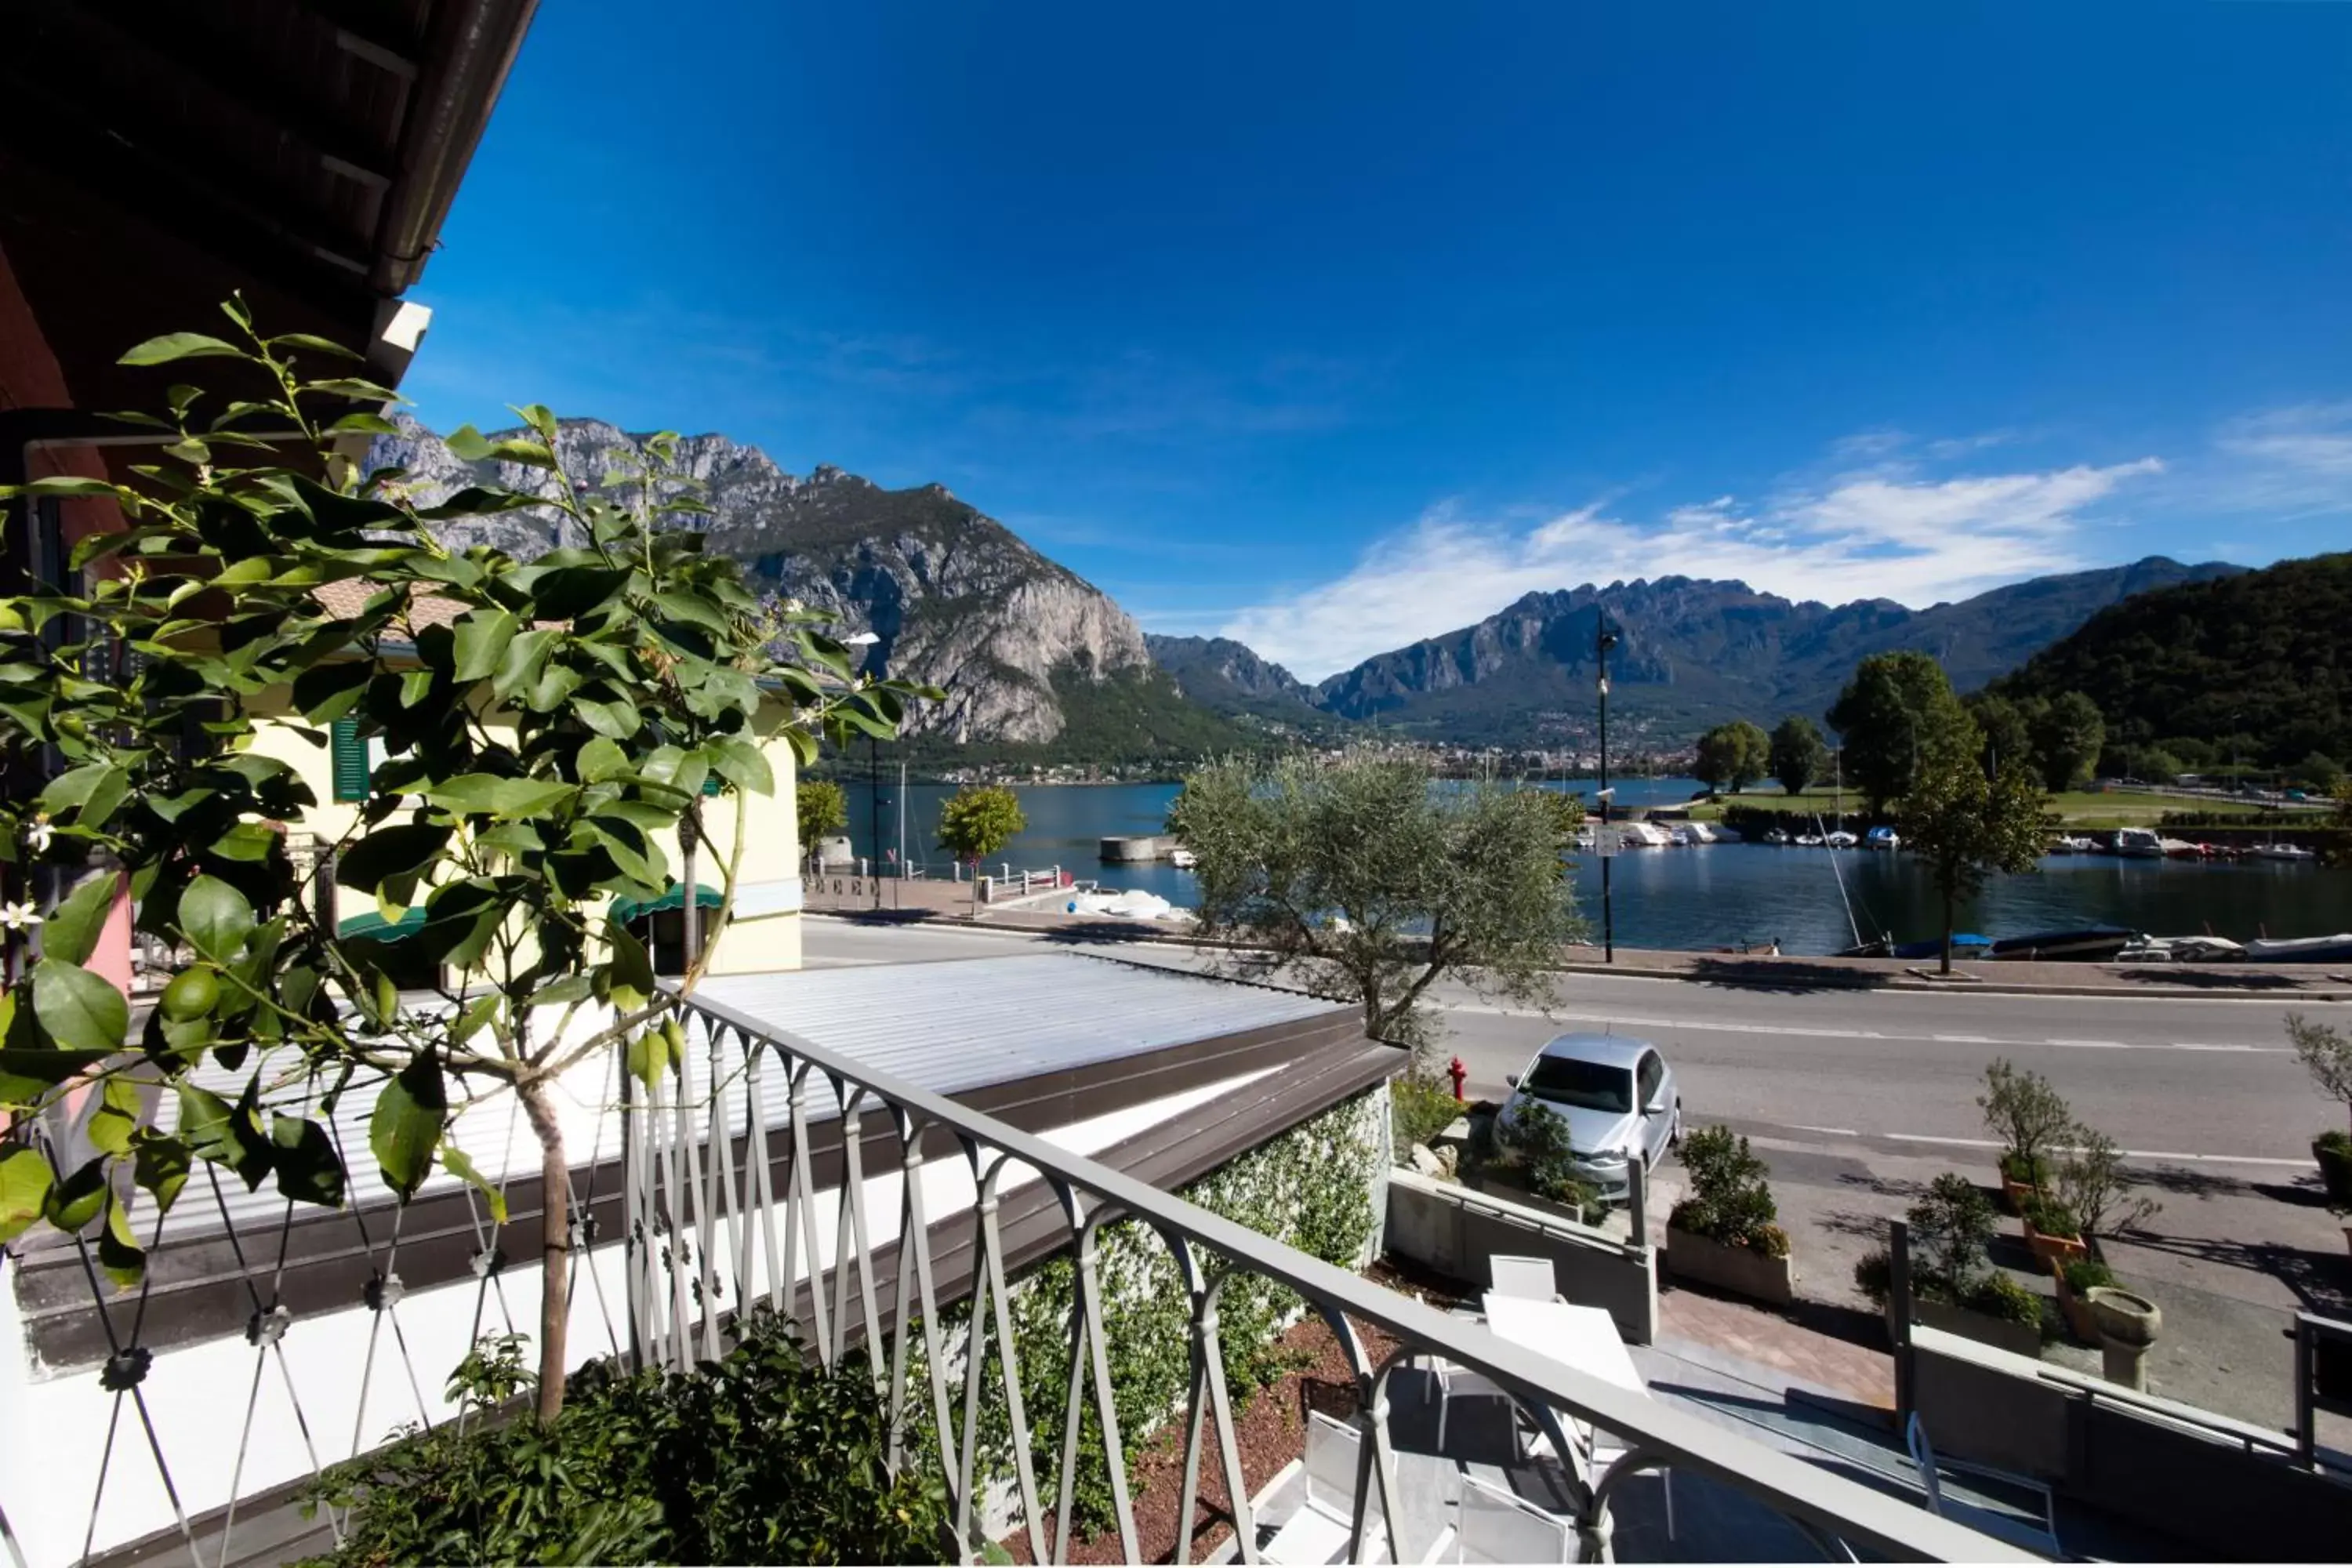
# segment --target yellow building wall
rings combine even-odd
[[[791,745],[770,723],[761,749],[776,781],[772,795],[741,796],[743,855],[738,869],[739,903],[754,911],[730,923],[710,950],[709,973],[735,973],[798,969],[802,963],[800,868],[795,797],[796,767]],[[317,803],[291,828],[312,835],[322,847],[339,841],[355,824],[359,805],[334,801],[331,749],[304,736],[307,730],[323,742],[327,731],[278,707],[259,714],[251,749],[286,763],[302,778]],[[737,797],[724,795],[705,801],[706,843],[698,853],[697,881],[715,889],[721,886],[721,870],[735,844],[739,823]],[[335,891],[338,921],[375,911],[373,896],[341,887]],[[682,861],[675,833],[658,836],[674,882],[682,879]],[[488,727],[495,736],[502,728],[494,719]]]

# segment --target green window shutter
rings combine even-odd
[[[361,733],[356,720],[339,720],[331,724],[333,800],[341,803],[355,803],[368,799],[371,773],[367,741]]]

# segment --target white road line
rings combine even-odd
[[[2302,1169],[2310,1166],[2309,1159],[2246,1156],[2180,1152],[2125,1150],[2121,1152],[2127,1159],[2152,1161],[2231,1163]],[[1967,1148],[1997,1149],[2003,1147],[2000,1141],[1891,1132],[1878,1135],[1891,1141]]]
[[[2247,1054],[2292,1055],[2290,1047],[2161,1042],[2131,1042],[2066,1038],[2007,1038],[1977,1035],[1944,1034],[1920,1035],[1826,1026],[1779,1025],[1640,1016],[1615,1013],[1553,1011],[1470,1004],[1447,1005],[1445,1011],[1486,1016],[1548,1019],[1562,1023],[1598,1023],[1611,1027],[1738,1034],[1818,1039],[1853,1039],[1910,1043],[1965,1044],[2015,1047],[2045,1047],[2074,1049],[2225,1051]]]
[[[1832,1136],[1852,1137],[1859,1137],[1863,1135],[1855,1129],[1810,1125],[1811,1124],[1790,1124],[1796,1130],[1815,1132]]]

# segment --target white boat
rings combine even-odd
[[[1622,824],[1621,843],[1627,847],[1662,847],[1671,846],[1675,841],[1663,827],[1646,821],[1635,821]]]
[[[1833,849],[1853,849],[1861,842],[1854,834],[1841,829],[1834,830],[1824,836],[1822,841],[1827,847]]]
[[[1187,847],[1179,847],[1172,849],[1170,854],[1170,862],[1174,868],[1181,869],[1192,869],[1197,866],[1197,855]]]
[[[2292,844],[2268,843],[2254,846],[2248,851],[2252,858],[2284,861],[2309,861],[2316,858],[2315,851]]]
[[[2098,847],[2094,839],[2086,837],[2062,835],[2053,839],[2048,852],[2054,854],[2086,854],[2095,852]]]
[[[2137,827],[2126,827],[2116,830],[2112,842],[2113,853],[2126,858],[2158,858],[2165,853],[2160,837],[2151,829]]]
[[[1163,897],[1139,890],[1108,889],[1079,893],[1066,903],[1066,912],[1131,921],[1155,921],[1190,918],[1187,911],[1178,910]]]
[[[2263,940],[2246,942],[2243,954],[2249,961],[2263,962],[2341,963],[2352,962],[2352,932],[2343,932],[2333,935],[2295,939]]]
[[[1807,834],[1796,837],[1792,841],[1794,846],[1801,847],[1823,847],[1824,837],[1820,835]]]
[[[2202,934],[2173,937],[2148,937],[2144,939],[2144,946],[2161,950],[2168,960],[2174,962],[2221,962],[2241,960],[2245,957],[2245,949],[2242,944],[2229,939]]]
[[[1766,844],[1775,846],[1786,846],[1791,842],[1790,835],[1781,829],[1776,827],[1766,830],[1761,841]]]
[[[1687,835],[1687,842],[1697,845],[1703,845],[1719,842],[1722,837],[1721,832],[1709,823],[1695,821],[1686,825],[1683,831]]]
[[[1739,830],[1721,826],[1711,826],[1712,841],[1718,843],[1739,843],[1744,841],[1744,836]]]

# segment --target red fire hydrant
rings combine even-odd
[[[1452,1080],[1454,1097],[1458,1103],[1465,1100],[1464,1089],[1467,1068],[1458,1055],[1451,1058],[1447,1070]]]

